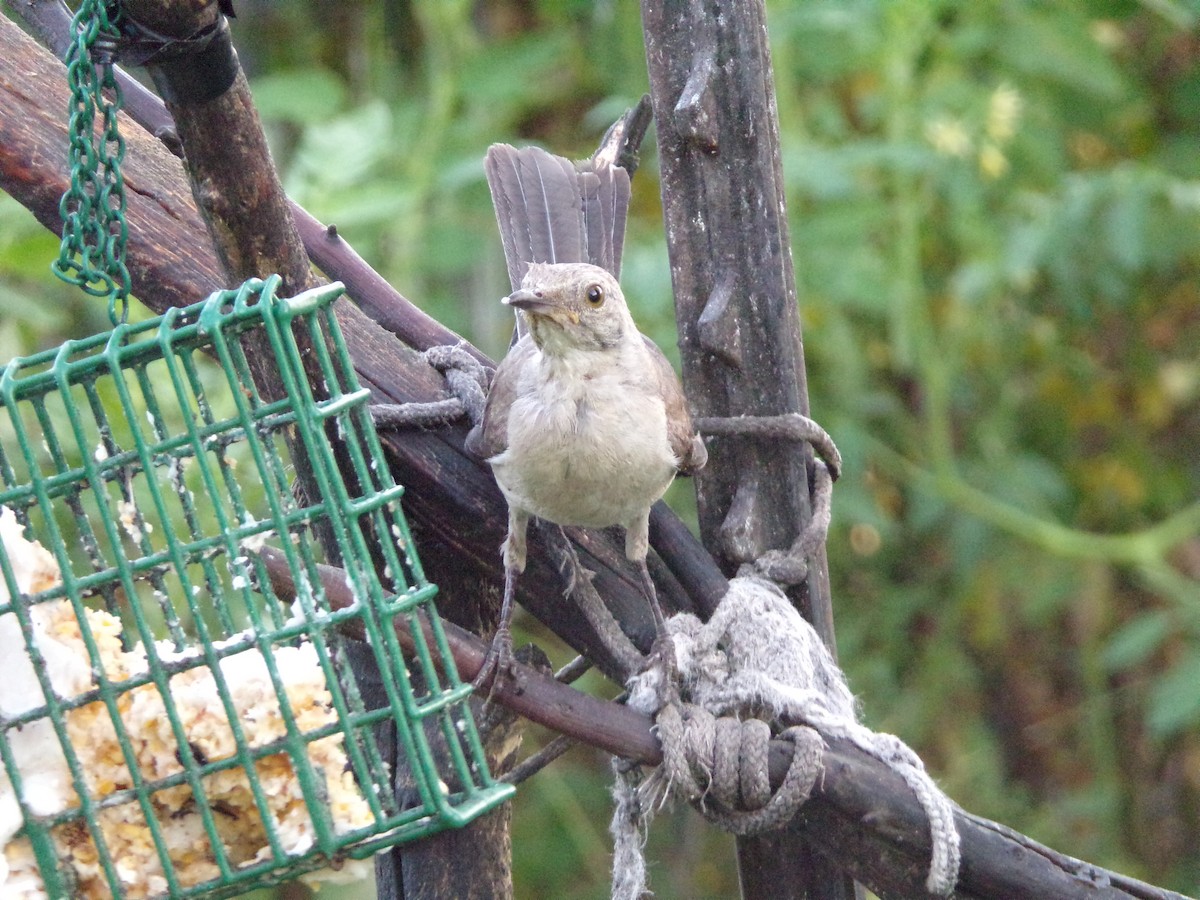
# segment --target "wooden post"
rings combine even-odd
[[[763,0],[642,0],[644,31],[662,172],[662,191],[685,385],[695,412],[701,416],[774,415],[808,411],[803,352],[782,182],[774,91]],[[710,462],[696,479],[702,538],[728,575],[768,550],[788,548],[810,515],[809,487],[810,453],[804,445],[759,444],[746,439],[724,438],[710,442]],[[854,895],[852,883],[811,851],[797,823],[787,830],[737,842],[743,893],[748,897],[841,898]],[[788,592],[832,650],[833,627],[824,552],[812,564],[808,582]]]
[[[230,87],[212,99],[165,98],[186,155],[186,163],[196,201],[207,222],[217,253],[230,279],[235,282],[276,273],[282,277],[281,295],[289,297],[316,284],[271,156],[244,74],[238,66]],[[123,0],[125,15],[162,35],[181,41],[224,22],[215,0]],[[186,58],[174,66],[182,69]]]

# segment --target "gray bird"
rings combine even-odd
[[[605,269],[586,263],[532,263],[518,289],[502,301],[518,310],[527,331],[512,347],[496,371],[481,422],[467,435],[466,448],[489,463],[510,510],[504,547],[505,583],[499,626],[475,685],[484,685],[510,671],[512,654],[510,626],[515,581],[526,565],[526,530],[531,515],[559,525],[599,528],[617,525],[624,527],[626,556],[637,564],[660,636],[664,620],[646,564],[650,509],[678,474],[693,474],[707,462],[707,449],[695,432],[678,377],[658,347],[638,331],[616,279]]]

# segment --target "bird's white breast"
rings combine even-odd
[[[523,375],[507,423],[508,448],[490,461],[497,481],[510,503],[557,524],[596,527],[624,525],[645,513],[651,503],[662,495],[675,475],[677,461],[670,450],[664,404],[646,381],[633,375],[648,371],[640,335],[637,340],[605,351],[579,351],[563,356],[540,353]]]

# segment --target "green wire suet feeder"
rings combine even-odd
[[[467,822],[505,800],[513,789],[491,780],[467,703],[470,690],[457,675],[399,505],[401,489],[392,482],[331,306],[339,284],[280,300],[276,277],[213,295],[202,303],[9,363],[0,377],[0,655],[0,895],[67,897],[226,897],[325,867],[351,866],[384,848]],[[286,396],[268,400],[257,388],[245,350],[250,340],[273,351]],[[343,568],[355,603],[336,610],[325,596],[318,565]],[[276,591],[266,569],[268,558],[285,561],[294,591]],[[409,769],[398,780],[383,756],[393,731]],[[407,620],[419,650],[406,665],[393,626]],[[320,370],[311,391],[302,361]],[[311,473],[300,490],[295,468]],[[309,347],[302,359],[295,334]]]

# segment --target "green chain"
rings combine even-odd
[[[125,217],[126,200],[121,166],[126,146],[117,128],[117,114],[123,102],[114,72],[119,4],[96,0],[83,0],[73,22],[75,38],[66,56],[68,82],[72,93],[69,122],[71,182],[59,205],[64,224],[60,254],[50,267],[59,277],[93,295],[109,298],[109,314],[114,326],[127,320],[130,278],[125,259],[128,229]],[[97,109],[103,116],[103,126],[98,134],[95,128]]]

